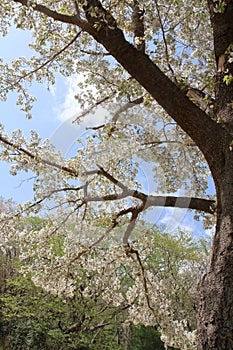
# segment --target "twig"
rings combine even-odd
[[[178,85],[179,85],[173,69],[170,63],[170,59],[169,55],[168,46],[167,42],[164,28],[159,8],[158,3],[159,2],[155,1],[156,8],[160,25],[162,33],[162,35],[165,47],[165,52],[167,64],[169,69],[171,73],[175,83]]]
[[[56,53],[42,64],[33,70],[20,77],[14,84],[10,84],[8,87],[1,91],[3,91],[3,92],[9,88],[9,87],[12,88],[16,85],[17,85],[23,80],[37,72],[42,69],[47,65],[50,63],[51,63],[62,53],[66,50],[75,42],[82,32],[82,31],[83,30],[79,31],[73,39],[59,51]]]
[[[140,267],[142,279],[143,279],[143,283],[145,294],[146,299],[148,307],[152,312],[154,312],[154,308],[150,305],[149,293],[147,283],[146,276],[146,272],[140,257],[139,251],[133,248],[129,246],[131,245],[127,245],[126,250],[126,255],[129,256],[133,254],[135,255],[137,260]]]

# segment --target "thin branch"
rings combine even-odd
[[[82,113],[79,115],[78,115],[76,119],[71,122],[73,123],[78,123],[81,119],[82,118],[92,112],[93,109],[107,101],[112,97],[114,96],[115,92],[114,93],[99,100],[95,103]],[[77,98],[77,96],[74,97]]]
[[[112,224],[110,228],[108,228],[100,238],[89,246],[89,250],[90,249],[98,245],[112,230],[116,227],[118,223],[116,219],[114,217]]]
[[[48,199],[54,194],[61,192],[74,191],[78,191],[85,188],[86,183],[85,185],[78,187],[66,187],[58,189],[53,190],[49,192],[49,193],[45,195],[40,199],[36,201],[27,207],[26,210],[31,209],[34,207],[35,207],[40,204],[47,199]]]
[[[139,251],[133,248],[128,245],[126,248],[126,255],[128,256],[135,255],[139,265],[141,272],[142,279],[143,281],[143,285],[145,293],[145,295],[148,307],[152,312],[154,312],[154,308],[150,305],[149,293],[147,283],[146,275],[146,271],[141,260],[140,256]]]
[[[77,18],[81,19],[79,18],[81,18],[79,5],[78,4],[77,0],[74,0],[74,2],[76,13]]]
[[[74,123],[79,122],[81,118],[82,118],[93,111],[93,109],[107,101],[114,97],[117,93],[117,90],[115,90],[109,95],[102,98],[96,102],[86,110],[77,117],[73,122]],[[111,122],[116,123],[116,122],[119,118],[120,114],[128,109],[133,107],[143,102],[143,97],[140,97],[136,99],[128,102],[121,107],[115,112]],[[103,125],[92,128],[87,128],[85,129],[89,129],[96,130],[101,128],[105,125]],[[76,95],[75,98],[78,98]]]
[[[110,53],[105,52],[107,53],[93,51],[89,51],[81,49],[80,48],[80,52],[84,53],[84,54],[96,56],[102,56],[100,57],[105,56],[110,56]]]
[[[95,127],[86,127],[86,130],[91,130],[95,131],[101,129],[103,129],[105,126],[105,124],[100,125]]]
[[[42,158],[38,159],[36,155],[24,148],[20,146],[21,147],[18,146],[2,135],[0,133],[0,141],[14,149],[24,154],[30,158],[31,159],[41,163],[63,171],[75,177],[76,177],[81,174],[79,173],[73,169],[69,168],[65,166],[60,165],[52,161],[47,160]]]
[[[93,337],[90,342],[90,344],[92,344],[96,341],[95,340],[102,330],[102,328],[98,328],[100,329],[97,329],[97,331]]]
[[[11,88],[18,84],[23,80],[37,72],[42,69],[49,64],[53,62],[56,58],[70,47],[77,39],[80,35],[81,35],[82,31],[81,29],[76,35],[70,42],[48,59],[42,64],[35,68],[34,70],[30,71],[24,75],[19,77],[19,78],[13,85],[11,82],[10,86],[9,86],[3,90],[3,91],[9,88],[9,87]]]
[[[184,146],[185,146],[187,145],[183,143],[183,142],[175,140],[159,140],[157,141],[152,141],[143,143],[144,146],[152,146],[150,147],[163,144],[165,143],[168,144],[180,144]],[[194,143],[193,146],[196,146]]]
[[[168,46],[166,38],[166,36],[165,32],[164,27],[160,13],[160,11],[159,6],[157,1],[155,1],[156,8],[159,21],[162,33],[162,35],[165,47],[165,53],[167,64],[173,78],[174,82],[178,85],[178,83],[177,79],[175,75],[175,73],[170,63],[170,60]]]
[[[90,327],[90,331],[93,331],[97,329],[102,328],[108,325],[111,325],[113,323],[109,322],[104,322],[100,323],[95,326]]]
[[[133,107],[142,103],[143,101],[143,96],[140,97],[133,100],[134,101],[129,101],[119,108],[117,110],[110,121],[111,124],[113,124],[111,127],[110,132],[113,132],[115,128],[115,125],[119,118],[121,114],[122,113]],[[107,124],[103,124],[95,127],[88,127],[85,129],[90,130],[97,130],[105,127],[106,125]],[[101,102],[99,103],[105,102],[105,100]],[[77,118],[79,118],[84,115],[82,115]],[[86,112],[85,114],[87,114]]]
[[[111,122],[115,124],[119,118],[121,113],[122,113],[133,107],[142,103],[143,101],[143,96],[142,96],[138,98],[137,98],[132,101],[130,101],[126,103],[115,112],[113,117],[111,121]]]

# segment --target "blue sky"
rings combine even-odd
[[[10,94],[6,102],[0,102],[0,121],[5,127],[7,132],[9,133],[16,129],[22,129],[27,136],[31,130],[35,130],[44,138],[48,138],[66,155],[76,138],[85,132],[85,127],[88,123],[89,126],[94,125],[92,122],[98,120],[97,126],[101,123],[104,112],[100,109],[95,111],[95,115],[89,115],[82,126],[76,126],[71,122],[80,111],[78,103],[74,97],[77,87],[77,77],[65,78],[58,75],[56,84],[52,92],[48,92],[45,85],[33,83],[30,92],[37,98],[32,111],[33,117],[31,120],[27,120],[24,115],[15,104],[16,99],[14,94]],[[11,198],[18,202],[22,202],[32,199],[33,195],[31,188],[31,182],[26,180],[30,177],[26,173],[16,177],[9,176],[9,164],[1,163],[1,169],[0,176],[1,182],[0,195],[6,199]],[[168,227],[170,231],[177,228],[177,224],[182,223],[183,228],[190,229],[197,232],[203,233],[201,225],[194,221],[191,215],[186,211],[178,209],[165,209],[157,208],[147,214],[150,219],[164,224]],[[31,52],[27,46],[30,36],[28,32],[12,29],[6,38],[0,38],[0,55],[5,61],[20,56],[28,56]],[[144,169],[146,173],[146,165]]]
[[[20,111],[18,106],[16,106],[16,94],[10,93],[6,102],[0,102],[0,122],[4,125],[7,132],[10,133],[16,129],[22,129],[26,135],[29,135],[30,130],[35,130],[44,138],[50,138],[52,134],[61,123],[59,119],[59,108],[61,109],[66,94],[67,86],[66,82],[62,77],[58,77],[58,84],[56,90],[56,94],[52,93],[47,90],[45,85],[39,84],[33,84],[31,88],[31,94],[37,97],[32,113],[33,117],[31,120],[27,120],[24,113]],[[0,56],[6,61],[8,61],[19,56],[28,56],[31,52],[27,45],[30,37],[28,32],[12,29],[7,37],[0,38]],[[8,174],[9,167],[7,164],[1,163],[1,182],[3,185],[0,190],[0,195],[6,198],[12,198],[19,203],[29,199],[32,194],[30,187],[27,183],[25,183],[19,187],[21,181],[27,178],[27,176],[23,175],[19,177],[13,177]]]

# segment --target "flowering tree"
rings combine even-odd
[[[18,347],[38,349],[69,348],[85,346],[89,349],[105,348],[110,349],[131,348],[131,340],[141,331],[151,330],[156,325],[161,332],[163,341],[167,344],[180,348],[195,348],[195,333],[196,326],[195,309],[197,305],[197,292],[196,285],[202,273],[207,267],[209,249],[204,241],[193,242],[191,235],[180,231],[176,236],[164,233],[157,229],[147,233],[131,246],[131,250],[126,252],[117,245],[106,248],[98,247],[78,258],[78,264],[75,250],[67,241],[62,244],[63,230],[45,239],[35,239],[36,232],[46,223],[39,218],[29,217],[24,220],[24,229],[33,228],[34,236],[30,242],[22,239],[19,247],[29,255],[21,254],[21,264],[16,253],[10,260],[12,269],[7,271],[0,286],[1,320],[3,330],[2,337],[7,349]],[[152,332],[155,337],[151,344],[159,343],[164,348],[156,332]],[[20,265],[24,276],[18,273],[15,267]],[[147,326],[143,328],[131,327],[132,322],[137,326],[143,324]],[[44,289],[34,287],[30,277],[39,286]],[[38,248],[38,243],[46,245],[46,249]],[[2,248],[0,257],[4,257],[4,248]],[[14,238],[19,244],[21,240],[14,235]],[[70,252],[60,250],[68,248]],[[72,251],[74,259],[70,256]],[[5,270],[3,266],[0,272]]]
[[[1,2],[1,30],[6,36],[8,27],[14,23],[17,28],[32,30],[33,36],[31,46],[37,53],[29,59],[23,57],[13,60],[12,65],[1,62],[1,98],[6,98],[8,91],[18,91],[18,103],[29,115],[33,99],[27,91],[27,83],[35,79],[53,84],[57,70],[66,76],[76,72],[86,74],[86,84],[92,83],[96,89],[95,95],[90,91],[77,96],[82,106],[91,109],[102,102],[109,111],[114,111],[104,124],[96,126],[85,142],[81,141],[76,157],[66,161],[34,132],[29,143],[19,130],[10,138],[1,130],[2,159],[13,163],[12,174],[16,174],[19,169],[35,171],[35,203],[27,203],[18,210],[17,217],[26,211],[38,211],[41,207],[51,209],[51,202],[60,207],[61,215],[57,221],[50,215],[47,228],[40,230],[34,252],[39,257],[36,263],[37,282],[46,279],[47,288],[54,289],[54,280],[50,278],[49,270],[59,271],[62,265],[67,273],[58,275],[56,281],[72,294],[74,287],[71,276],[75,272],[73,262],[80,260],[84,265],[86,252],[94,248],[115,230],[121,233],[124,245],[124,254],[139,264],[141,283],[145,283],[139,251],[130,245],[130,236],[138,222],[139,215],[154,206],[174,206],[202,211],[211,214],[216,213],[217,222],[211,262],[207,274],[203,277],[199,290],[198,325],[198,349],[229,349],[233,347],[232,275],[233,187],[232,177],[233,159],[232,155],[233,37],[233,5],[231,0],[185,1],[110,1],[86,0],[48,1],[11,0]],[[157,165],[158,188],[161,189],[161,168],[167,175],[167,192],[175,192],[183,183],[187,191],[195,183],[195,190],[192,197],[159,196],[143,193],[137,176],[138,160],[143,158]],[[66,243],[60,253],[60,259],[52,259],[55,247],[48,251],[45,243],[62,229]],[[216,201],[204,197],[207,185],[208,168],[214,180],[216,189]],[[17,227],[8,222],[3,225],[9,242],[18,233]],[[21,232],[22,246],[35,239],[33,232]],[[78,212],[75,229],[80,233],[78,240],[68,233]],[[107,260],[111,264],[116,258],[116,251],[110,249]],[[187,327],[181,322],[177,328],[188,339]],[[187,343],[191,347],[196,346],[192,336]],[[184,170],[183,158],[191,165]],[[28,252],[26,248],[21,254],[28,258]],[[114,278],[113,291],[119,287]],[[76,251],[69,248],[73,245],[77,247]],[[144,301],[149,307],[147,297]],[[159,321],[159,309],[156,316]],[[117,109],[120,102],[122,107]]]

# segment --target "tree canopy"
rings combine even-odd
[[[140,289],[140,282],[144,285],[145,303],[150,311],[149,295],[139,248],[135,248],[132,242],[132,233],[140,231],[141,236],[146,236],[147,230],[139,219],[150,207],[163,206],[193,209],[216,217],[217,222],[211,264],[200,285],[197,325],[198,341],[186,322],[178,319],[179,346],[184,348],[213,349],[230,349],[233,345],[233,311],[231,306],[233,291],[232,275],[233,191],[232,173],[233,167],[232,147],[233,53],[233,4],[231,0],[185,1],[104,1],[95,0],[65,1],[3,0],[1,8],[0,29],[5,36],[10,26],[32,32],[32,40],[30,47],[35,53],[30,57],[18,57],[10,63],[0,60],[1,81],[0,90],[1,99],[6,99],[10,90],[17,93],[19,106],[30,118],[33,99],[29,90],[32,80],[54,84],[58,71],[66,77],[76,73],[86,77],[80,84],[81,91],[77,98],[84,111],[74,122],[78,122],[100,104],[107,110],[105,122],[92,128],[85,140],[79,139],[76,156],[66,160],[46,141],[33,131],[29,140],[24,137],[21,129],[8,136],[1,127],[0,139],[2,148],[1,159],[12,164],[11,173],[15,175],[22,170],[35,172],[34,200],[18,207],[14,215],[2,215],[2,231],[6,244],[12,245],[16,238],[20,243],[21,259],[33,259],[33,263],[24,268],[34,274],[35,283],[45,285],[49,290],[59,292],[61,286],[70,297],[76,288],[72,278],[86,260],[88,253],[91,260],[91,269],[99,274],[101,254],[105,254],[106,270],[118,259],[130,259],[132,265],[137,262],[141,281],[134,285]],[[37,232],[22,229],[21,221],[25,214],[47,211],[46,225]],[[140,159],[151,163],[157,185],[147,194],[140,182],[139,170]],[[216,188],[216,198],[209,198],[206,194],[209,174],[213,177]],[[110,247],[106,256],[105,249],[111,240],[124,245],[116,250]],[[113,292],[117,287],[117,279],[109,273],[109,281],[112,277]],[[100,243],[104,250],[95,252]],[[156,281],[152,288],[159,288],[160,284]],[[177,192],[182,188],[182,196],[178,197]],[[166,189],[161,185],[166,178]],[[151,280],[157,277],[151,273]],[[86,88],[91,84],[95,89]]]

